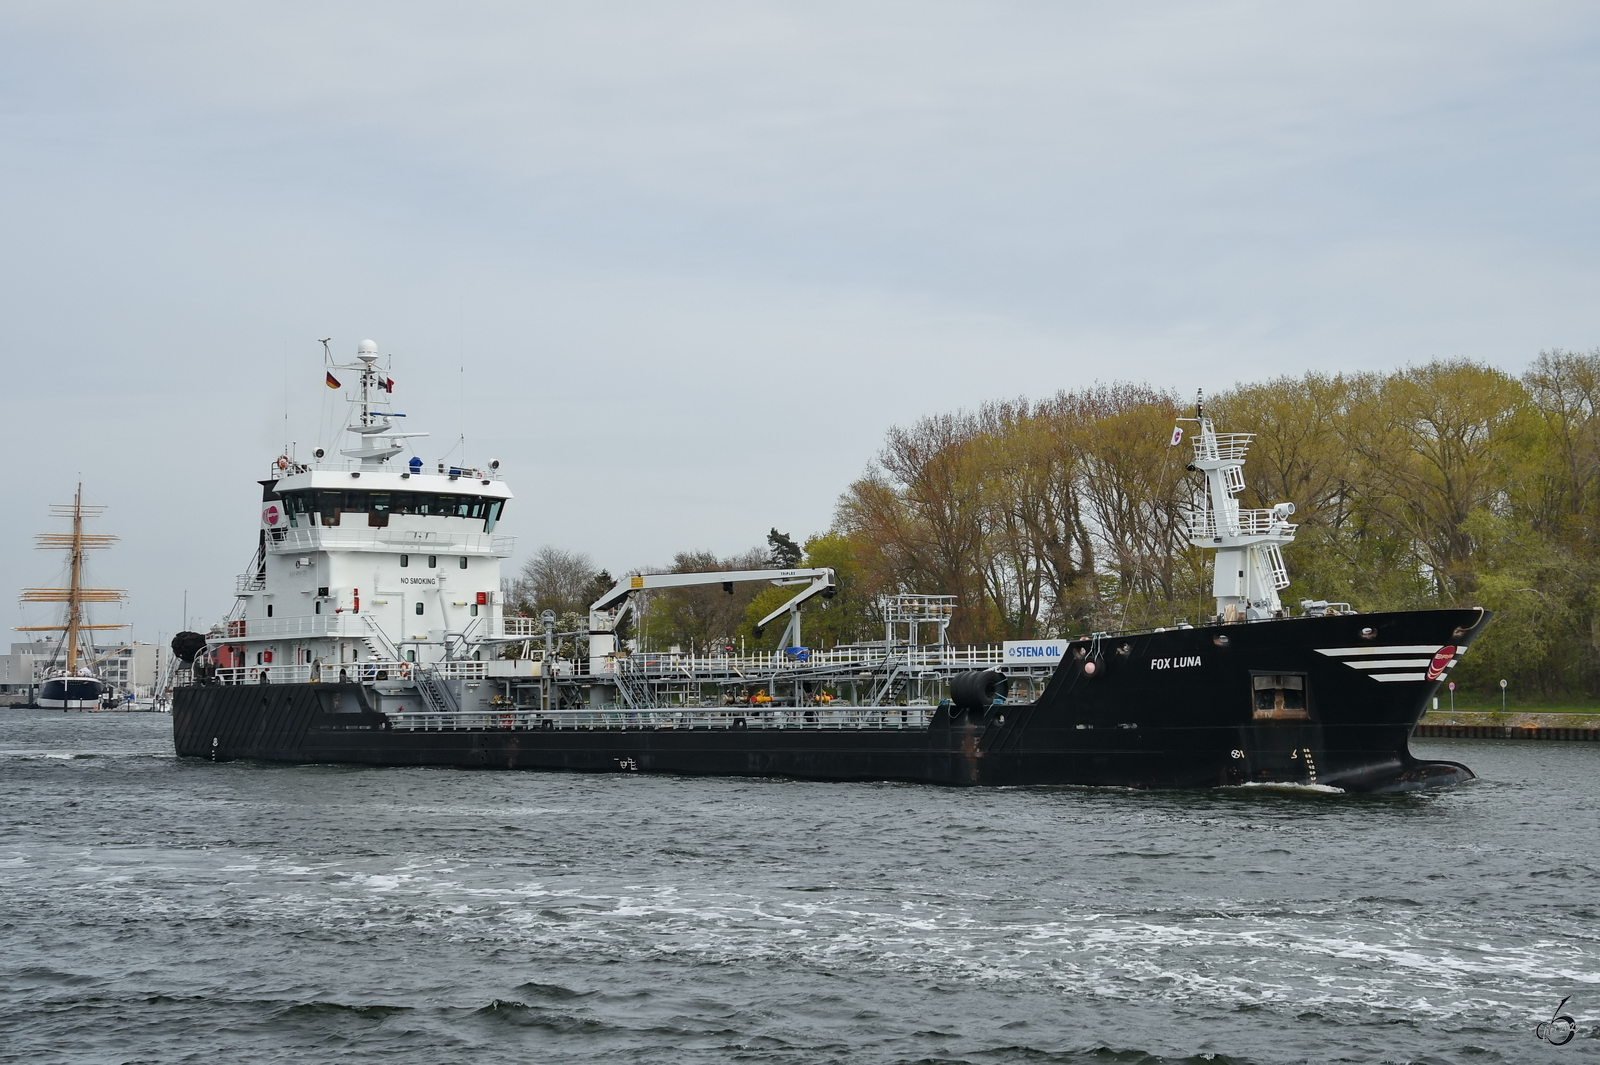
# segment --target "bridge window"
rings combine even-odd
[[[386,527],[391,514],[460,517],[484,522],[484,531],[491,531],[503,513],[505,501],[480,496],[422,492],[377,492],[361,490],[338,490],[316,489],[281,494],[281,503],[293,527],[299,527],[298,514],[319,513],[323,525],[338,526],[342,512],[366,513],[370,527]]]
[[[1253,694],[1253,716],[1255,720],[1307,720],[1309,716],[1306,695],[1305,674],[1287,674],[1283,675],[1257,675],[1252,678]]]

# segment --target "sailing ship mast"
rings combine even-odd
[[[83,526],[85,517],[97,516],[106,507],[83,504],[81,481],[72,504],[51,504],[52,516],[72,518],[72,533],[44,533],[36,535],[38,549],[69,551],[69,586],[65,588],[25,588],[20,597],[22,602],[66,603],[66,610],[62,625],[18,626],[18,631],[44,631],[65,632],[66,671],[70,674],[77,669],[80,634],[87,631],[125,628],[126,624],[90,624],[84,607],[90,603],[122,603],[127,597],[126,590],[106,588],[88,588],[83,586],[84,553],[88,550],[109,548],[119,537],[108,534],[86,533]]]

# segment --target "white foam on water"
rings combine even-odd
[[[1265,789],[1290,792],[1304,792],[1324,794],[1345,794],[1346,790],[1334,786],[1318,784],[1285,782],[1265,782],[1254,781],[1231,785],[1225,785],[1215,790],[1250,789]]]
[[[0,749],[0,758],[11,758],[19,760],[52,761],[68,761],[97,758],[115,752],[86,752],[10,749]]]
[[[191,791],[167,798],[168,779],[130,801],[120,779],[104,810],[167,808],[160,820],[76,815],[31,832],[26,856],[2,858],[14,911],[61,914],[115,937],[139,988],[232,978],[246,957],[264,986],[340,979],[331,957],[378,960],[415,1002],[468,992],[438,991],[433,961],[508,987],[542,969],[565,971],[560,983],[673,996],[679,981],[720,1017],[737,1015],[764,986],[793,978],[798,1009],[759,1022],[786,1035],[820,1036],[802,1010],[819,982],[885,1014],[884,1039],[898,1039],[907,989],[978,992],[937,999],[950,1024],[974,1033],[988,990],[1030,1009],[1031,1046],[1055,1037],[1062,1016],[1178,1018],[1161,1036],[1194,1049],[1229,1029],[1283,1026],[1304,1010],[1323,1015],[1314,1027],[1281,1027],[1284,1038],[1329,1039],[1329,1057],[1371,1061],[1387,1039],[1424,1038],[1521,1022],[1553,986],[1585,989],[1600,985],[1600,941],[1589,927],[1583,884],[1597,870],[1582,842],[1584,791],[1559,811],[1562,833],[1493,832],[1507,818],[1478,791],[1363,805],[1335,802],[1237,803],[1215,797],[1039,790],[987,794],[979,812],[966,795],[907,789],[918,805],[883,804],[873,788],[628,782],[679,804],[619,809],[632,820],[596,817],[594,805],[537,800],[586,794],[615,803],[615,783],[528,775],[359,773],[318,778],[322,793],[290,793],[294,769],[193,766]],[[718,820],[709,812],[731,786],[796,800],[797,810],[766,804],[760,823]],[[387,778],[444,792],[391,822],[371,792]],[[77,799],[87,777],[34,768],[32,778],[64,780],[57,796]],[[1553,806],[1524,804],[1521,825],[1538,825]],[[559,823],[524,825],[534,810],[560,810]],[[530,796],[521,806],[485,801],[484,795]],[[1413,1040],[1395,1060],[1426,1056]]]
[[[350,878],[355,882],[378,892],[391,892],[400,887],[402,883],[411,878],[401,875],[386,875],[360,874]]]
[[[448,862],[411,861],[383,872],[340,861],[311,865],[237,858],[219,871],[249,873],[254,895],[188,907],[191,916],[244,917],[348,932],[351,920],[375,921],[368,900],[377,893],[407,905],[406,919],[417,934],[470,944],[488,935],[508,948],[633,960],[694,957],[708,963],[770,960],[831,970],[902,973],[962,982],[1046,985],[1076,995],[1117,1000],[1133,998],[1231,1008],[1244,1004],[1280,1004],[1298,1009],[1405,1012],[1434,1018],[1521,1007],[1496,989],[1511,975],[1595,984],[1597,952],[1580,943],[1485,944],[1478,934],[1458,939],[1444,917],[1419,926],[1406,915],[1371,920],[1356,904],[1297,911],[1255,912],[1241,903],[1229,915],[1199,912],[1168,920],[1095,910],[1017,921],[961,897],[883,898],[859,889],[793,899],[783,891],[705,891],[666,885],[556,887],[542,880],[487,886],[480,879],[492,870]],[[358,889],[292,890],[317,875]],[[135,905],[146,912],[168,911],[157,893]],[[125,883],[118,889],[137,895],[147,888]]]

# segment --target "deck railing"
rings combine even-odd
[[[1239,536],[1264,535],[1276,532],[1282,532],[1292,535],[1296,527],[1275,516],[1272,509],[1239,509],[1238,514]],[[1189,513],[1189,532],[1192,539],[1210,540],[1226,533],[1220,532],[1211,511],[1195,509]]]
[[[512,730],[693,730],[697,729],[750,730],[787,729],[838,730],[926,729],[936,709],[932,706],[883,708],[861,707],[768,710],[726,709],[644,710],[581,710],[548,712],[522,711],[443,713],[396,713],[386,715],[391,729],[411,731]]]
[[[266,618],[234,619],[225,639],[249,638],[253,639],[331,636],[366,636],[368,632],[361,615],[348,612]]]
[[[277,554],[322,550],[382,550],[398,552],[414,551],[423,554],[470,554],[506,558],[515,552],[516,537],[448,529],[405,529],[308,525],[301,527],[284,529],[267,538],[268,550]]]
[[[543,637],[544,631],[542,619],[529,617],[504,617],[503,622],[503,635],[508,636]]]
[[[655,678],[676,675],[686,678],[707,675],[749,674],[753,678],[778,672],[835,671],[842,667],[858,666],[864,671],[881,669],[888,660],[910,670],[949,668],[980,670],[1005,665],[1003,646],[998,645],[894,648],[886,655],[882,648],[810,648],[804,658],[797,658],[781,651],[751,655],[703,655],[641,652],[616,659],[618,671]]]
[[[374,683],[380,680],[407,680],[415,667],[410,663],[376,659],[369,660],[339,664],[324,664],[320,668],[312,665],[268,664],[218,668],[214,675],[215,683],[226,685],[306,683],[316,681],[325,683],[346,682]]]
[[[1221,460],[1244,459],[1255,434],[1239,433],[1226,434],[1216,433],[1208,437],[1203,434],[1196,435],[1192,440],[1196,460]]]

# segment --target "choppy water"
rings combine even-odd
[[[1483,782],[1429,795],[1368,798],[1239,790],[1194,794],[1092,789],[949,790],[912,786],[201,763],[175,759],[165,716],[0,711],[0,1061],[771,1062],[1519,1062],[1600,1057],[1600,747],[1582,745],[1431,741],[1426,751],[1472,764]],[[1563,1049],[1538,1043],[1532,1029],[1566,994],[1583,1027]]]

